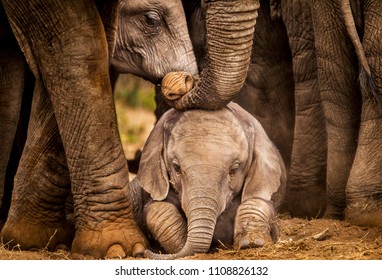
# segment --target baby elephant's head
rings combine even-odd
[[[193,110],[182,112],[171,110],[164,115],[159,121],[152,132],[143,151],[137,180],[142,188],[150,194],[153,200],[160,201],[166,199],[171,187],[179,196],[181,206],[187,218],[188,228],[187,241],[183,249],[170,258],[178,258],[200,252],[206,252],[210,246],[217,219],[235,197],[240,196],[242,202],[254,196],[268,201],[272,199],[277,206],[280,202],[281,197],[280,190],[285,184],[285,169],[281,158],[278,152],[265,133],[258,121],[236,104],[230,103],[226,108],[216,111]]]

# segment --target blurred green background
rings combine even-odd
[[[154,85],[138,77],[128,74],[121,74],[118,79],[115,86],[114,95],[120,134],[124,150],[127,158],[132,160],[136,151],[143,148],[144,143],[154,125],[155,121],[154,111],[156,107],[155,100],[155,90]]]

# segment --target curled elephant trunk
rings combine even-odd
[[[169,105],[179,110],[183,110],[195,108],[214,110],[220,109],[230,102],[238,93],[244,83],[250,62],[253,40],[254,28],[256,23],[257,13],[259,6],[259,0],[228,0],[222,1],[204,0],[204,7],[206,18],[206,57],[204,58],[205,66],[200,75],[200,80],[196,81],[194,88],[179,98],[177,99],[166,99]]]
[[[212,240],[219,211],[218,203],[215,197],[210,197],[205,190],[201,190],[195,195],[191,194],[187,196],[186,201],[183,206],[185,212],[188,220],[188,227],[187,240],[183,248],[178,252],[174,254],[156,254],[147,249],[145,253],[148,258],[160,260],[169,260],[181,258],[192,255],[196,253],[205,253],[209,250]],[[197,193],[194,190],[193,193]]]

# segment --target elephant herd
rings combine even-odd
[[[70,249],[74,258],[108,258],[146,255],[151,258],[172,259],[208,251],[211,245],[222,244],[238,248],[259,247],[278,240],[277,212],[286,212],[298,217],[344,219],[359,225],[380,226],[382,222],[382,27],[382,2],[378,0],[117,0],[110,1],[93,0],[46,1],[0,0],[0,217],[5,223],[1,230],[2,242],[11,248],[18,243],[22,249]],[[128,168],[118,132],[112,89],[118,73],[131,73],[152,82],[157,88],[157,122],[143,149],[137,177],[129,181]],[[167,254],[156,254],[149,250],[151,244],[158,244]]]

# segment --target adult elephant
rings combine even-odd
[[[345,207],[345,217],[351,221],[358,224],[381,225],[382,203],[381,197],[382,189],[382,174],[381,170],[382,156],[381,152],[382,142],[382,111],[379,103],[382,86],[381,53],[382,46],[381,25],[382,2],[373,0],[351,1],[342,0],[337,2],[325,1],[312,1],[313,26],[315,31],[319,80],[327,124],[328,138],[328,202],[332,205],[327,211],[327,215],[341,217]],[[344,20],[338,22],[338,16]]]
[[[322,107],[322,114],[318,111],[316,122],[301,131],[305,134],[313,128],[319,132],[305,148],[310,148],[318,142],[327,144],[327,157],[322,158],[323,149],[316,155],[325,160],[326,172],[325,184],[320,180],[320,185],[326,185],[326,208],[324,216],[330,218],[345,218],[357,224],[381,225],[381,185],[382,179],[380,169],[382,158],[380,148],[382,143],[381,130],[382,111],[379,106],[381,87],[380,53],[382,42],[380,31],[381,21],[378,16],[382,11],[381,1],[366,0],[316,1],[294,0],[272,1],[275,15],[280,15],[285,23],[292,53],[294,69],[296,108],[299,100],[305,102],[315,100],[314,104]],[[287,197],[287,202],[296,206],[300,214],[309,213],[303,201],[322,200],[322,191],[320,197],[306,189],[307,186],[295,184],[295,192],[307,192],[309,196],[305,198],[294,195]],[[312,77],[311,81],[302,79],[301,86],[309,90],[303,97],[299,98],[298,90],[299,78]],[[307,106],[304,115],[305,119],[314,116],[314,106]],[[327,141],[317,141],[326,133]],[[312,151],[306,149],[306,159]],[[298,117],[296,119],[295,133],[298,123]],[[293,169],[291,169],[290,182],[293,175]],[[294,151],[297,137],[292,147]],[[299,155],[304,155],[304,151],[300,151]],[[298,71],[305,67],[305,72]],[[292,155],[292,166],[294,160]]]
[[[36,80],[29,132],[25,149],[20,163],[15,181],[12,204],[7,221],[1,234],[2,239],[11,246],[18,243],[22,249],[40,248],[45,247],[52,250],[58,247],[70,247],[73,233],[72,224],[67,222],[65,218],[65,202],[69,194],[71,183],[67,168],[67,159],[64,152],[62,140],[58,130],[56,118],[52,109],[52,105],[40,80]],[[109,40],[109,55],[111,67],[116,70],[133,73],[155,83],[169,71],[174,70],[183,70],[197,73],[197,69],[190,40],[188,34],[181,1],[177,0],[165,1],[149,0],[144,2],[120,1],[114,15],[117,23],[115,46]],[[125,252],[121,251],[120,245],[115,245],[106,252],[108,257],[115,255],[124,256]],[[18,91],[12,91],[5,87],[0,87],[5,90],[2,96],[6,98],[11,93],[22,93],[22,88]],[[17,80],[17,73],[11,72],[7,80],[18,82],[22,85],[22,81]],[[15,64],[14,59],[5,59],[0,62],[7,67]],[[75,209],[89,207],[86,202],[74,203]],[[13,122],[5,119],[3,123],[11,126]],[[104,11],[104,7],[98,6],[99,11]],[[16,105],[8,108],[18,109]],[[136,251],[143,246],[137,245]],[[45,242],[49,237],[49,245]],[[167,28],[161,28],[165,23]],[[7,147],[6,141],[2,146]],[[38,230],[46,227],[45,231]],[[27,239],[24,232],[28,232]],[[1,208],[6,210],[7,205]]]
[[[112,43],[116,39],[113,33],[115,22],[112,16],[118,1],[106,2],[106,22],[103,24],[95,2],[91,1],[45,1],[39,0],[30,2],[2,0],[9,21],[19,44],[37,81],[37,90],[46,92],[49,102],[43,104],[48,104],[52,108],[65,151],[75,205],[76,229],[72,249],[74,253],[96,257],[110,256],[115,250],[134,255],[141,253],[145,246],[145,240],[132,217],[130,201],[124,193],[128,193],[128,171],[118,133],[108,70],[108,53],[107,40]],[[205,66],[198,89],[172,104],[177,108],[182,109],[199,107],[213,109],[220,108],[231,100],[243,83],[251,49],[253,33],[259,3],[255,0],[233,1],[202,1],[203,7],[208,17],[206,24],[207,34],[221,34],[220,39],[210,38]],[[18,223],[17,235],[27,234],[33,236],[38,232],[39,242],[47,244],[56,233],[57,228],[63,230],[56,235],[61,238],[70,233],[65,227],[52,221],[38,226],[28,223],[28,215],[24,215]],[[236,85],[227,92],[215,89],[228,82]],[[235,67],[239,73],[210,80],[214,75],[234,72]],[[241,38],[243,44],[237,45],[230,40],[237,37]],[[211,85],[216,92],[223,94],[214,97],[208,89]],[[45,135],[35,135],[34,143],[38,143]],[[106,40],[104,27],[111,32]],[[46,125],[55,125],[51,117]],[[23,204],[26,208],[34,206],[27,202]],[[40,207],[50,206],[41,201]],[[44,122],[44,115],[39,121]],[[96,3],[102,5],[102,0]],[[214,99],[220,101],[212,103]]]

